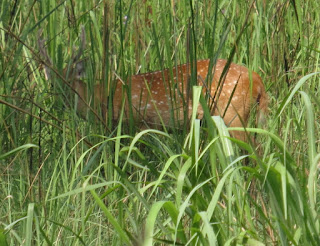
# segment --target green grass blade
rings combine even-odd
[[[104,203],[93,189],[90,190],[90,191],[96,202],[101,209],[104,213],[104,214],[107,218],[111,224],[112,224],[118,235],[120,240],[124,243],[128,245],[132,245],[131,244],[130,240],[127,234],[121,227],[117,220],[111,213]]]

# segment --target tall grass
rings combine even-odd
[[[221,1],[133,1],[13,1],[3,0],[0,5],[0,140],[2,144],[0,151],[0,244],[7,245],[262,245],[320,245],[319,204],[319,75],[317,71],[319,64],[319,5],[318,1]],[[196,81],[194,62],[198,59],[210,58],[212,68],[217,57],[242,64],[261,74],[270,98],[270,111],[265,129],[247,128],[248,132],[257,136],[258,148],[228,137],[228,132],[220,118],[212,117],[207,111],[203,125],[194,116],[190,122],[186,121],[182,129],[138,130],[133,121],[112,121],[112,100],[116,77],[126,81],[133,74],[174,67],[185,62],[191,63],[191,81]],[[85,60],[86,70],[85,81],[93,98],[93,84],[104,83],[109,96],[108,119],[105,125],[97,116],[101,116],[100,109],[95,113],[88,109],[85,120],[77,115],[74,102],[78,99],[59,75],[64,67],[70,65],[71,58],[81,44],[80,31],[83,25],[86,35],[86,48],[81,58]],[[41,57],[37,44],[40,33],[46,40],[46,47],[52,60],[53,80],[47,81],[44,77]],[[205,105],[205,98],[200,97],[200,88],[194,87],[194,103]],[[254,128],[254,116],[249,124]]]

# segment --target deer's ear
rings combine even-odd
[[[40,56],[39,56],[41,60],[39,61],[43,64],[44,68],[44,71],[46,80],[50,80],[51,76],[51,72],[49,67],[47,66],[52,66],[52,61],[48,54],[47,49],[46,51],[45,44],[46,40],[41,38],[41,34],[39,31],[39,36],[37,42],[38,40],[38,44],[39,52]]]
[[[81,78],[85,77],[85,62],[86,61],[82,60],[76,63],[75,72],[75,76],[77,79],[81,79]]]

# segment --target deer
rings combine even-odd
[[[192,102],[190,95],[191,91],[190,86],[190,64],[187,63],[168,69],[133,75],[129,77],[127,81],[123,82],[120,78],[115,79],[115,87],[113,95],[113,116],[114,120],[118,120],[121,113],[123,101],[123,95],[126,95],[124,110],[124,115],[127,120],[131,115],[137,124],[144,125],[153,128],[164,126],[168,127],[173,126],[172,114],[179,125],[185,120],[185,116],[189,117],[192,112]],[[250,71],[247,67],[233,63],[229,64],[226,59],[217,59],[210,74],[209,73],[210,59],[205,59],[196,61],[197,80],[197,84],[202,87],[202,93],[208,96],[208,105],[211,105],[211,114],[221,116],[228,127],[246,127],[248,123],[249,117],[254,108],[257,107],[256,121],[260,123],[264,121],[268,111],[268,96],[261,78],[256,72]],[[77,112],[81,115],[85,115],[89,103],[88,90],[86,83],[82,79],[84,71],[83,63],[75,61],[80,58],[75,56],[73,59],[74,67],[65,68],[63,76],[69,84],[71,90],[79,96],[77,103]],[[94,105],[101,108],[101,112],[107,112],[108,103],[107,93],[103,84],[96,84],[94,88]],[[49,75],[49,70],[48,65],[52,64],[44,48],[44,42],[39,41],[40,52],[45,59],[45,73]],[[248,141],[246,131],[231,131],[231,136],[242,141]],[[197,109],[197,118],[202,119],[204,115],[204,111],[200,104]]]
[[[210,59],[196,61],[197,71],[198,85],[202,87],[202,94],[209,94],[209,105],[213,105],[211,112],[212,115],[218,115],[222,117],[226,125],[232,127],[246,127],[249,119],[250,113],[255,106],[258,106],[257,122],[263,122],[267,113],[268,99],[261,77],[256,72],[251,72],[245,67],[237,64],[231,63],[226,73],[224,78],[222,78],[223,71],[227,64],[227,60],[222,59],[218,59],[213,68],[213,73],[210,81],[206,84],[205,79],[207,79]],[[190,75],[190,64],[184,64],[173,68],[171,73],[170,69],[135,75],[129,78],[128,83],[131,83],[131,102],[134,120],[144,121],[152,125],[161,125],[161,119],[164,125],[169,126],[172,124],[171,113],[173,110],[178,119],[178,124],[183,121],[187,110],[187,115],[191,117],[192,109],[192,101],[188,100],[190,92],[188,82]],[[113,102],[114,115],[117,119],[121,112],[121,97],[123,89],[122,83],[117,81]],[[246,133],[243,131],[234,131],[230,134],[239,140],[246,141]],[[203,108],[199,105],[197,109],[197,118],[202,119],[204,115]],[[175,84],[175,88],[170,96],[178,99],[173,104],[169,95],[169,89]],[[130,108],[125,107],[126,114]],[[96,90],[100,90],[99,85]]]

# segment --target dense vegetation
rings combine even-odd
[[[99,1],[88,0],[66,1],[1,0],[0,5],[0,130],[0,245],[7,245],[264,245],[320,245],[319,167],[320,163],[319,126],[320,118],[319,81],[318,69],[320,57],[320,1],[307,1],[222,1],[109,0]],[[100,120],[101,112],[88,109],[85,119],[77,115],[72,98],[76,97],[60,76],[62,69],[70,64],[80,42],[81,26],[86,32],[86,45],[81,58],[85,59],[86,69],[85,81],[91,91],[95,83],[105,83],[111,96],[115,77],[124,80],[132,74],[168,68],[198,59],[221,57],[246,66],[261,75],[270,99],[270,112],[264,129],[247,128],[256,135],[258,146],[219,136],[226,130],[223,124],[208,122],[201,127],[197,119],[191,128],[147,130],[137,129],[133,121],[127,122],[109,120],[105,123]],[[39,52],[38,38],[45,39],[54,77],[49,82],[43,73],[44,61]],[[255,127],[253,115],[249,127]],[[110,103],[108,114],[112,113]]]

